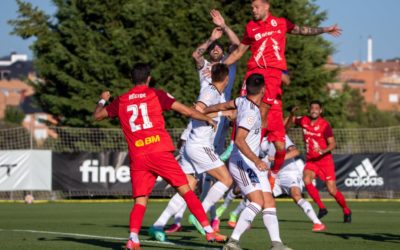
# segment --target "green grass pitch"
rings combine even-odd
[[[128,234],[128,223],[132,202],[124,202],[60,203],[43,203],[30,205],[18,203],[0,203],[0,250],[14,249],[122,249]],[[400,201],[386,201],[348,202],[353,212],[353,224],[343,224],[341,211],[336,203],[331,201],[326,202],[329,213],[323,220],[328,228],[326,232],[316,233],[311,232],[312,224],[294,203],[286,201],[278,201],[277,205],[282,239],[287,245],[296,250],[307,249],[330,249],[334,250],[357,249],[400,249]],[[160,213],[167,203],[166,201],[151,201],[146,213],[141,234],[142,249],[220,249],[223,245],[207,243],[184,219],[185,230],[169,236],[170,244],[161,244],[151,241],[147,235],[146,230]],[[241,239],[241,246],[245,249],[269,249],[270,244],[268,235],[263,225],[262,218],[259,214],[252,226],[251,230],[246,232]],[[226,224],[228,213],[222,217],[221,232],[229,236],[232,231]],[[236,200],[229,209],[238,204]]]

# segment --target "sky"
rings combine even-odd
[[[337,23],[343,30],[342,36],[338,38],[334,38],[328,35],[324,35],[325,38],[333,43],[336,49],[336,53],[333,56],[335,63],[348,64],[356,60],[361,61],[366,61],[367,57],[367,40],[370,35],[373,39],[373,59],[383,59],[385,60],[400,57],[400,0],[315,0],[315,3],[320,6],[320,10],[324,10],[328,12],[328,19],[322,23],[322,26],[328,26]],[[24,40],[14,35],[8,34],[12,31],[12,27],[7,24],[7,20],[17,18],[17,5],[15,0],[1,0],[0,17],[0,57],[8,55],[13,51],[24,54],[28,54],[29,58],[33,58],[29,47],[34,40],[32,39]],[[24,0],[29,2],[50,14],[55,13],[55,7],[50,0]]]

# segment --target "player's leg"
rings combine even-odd
[[[216,181],[214,178],[206,173],[203,173],[202,181],[202,187],[201,191],[200,200],[203,202],[211,188]],[[216,208],[214,203],[209,209],[210,216],[211,220],[211,224],[213,228],[216,232],[219,232],[220,231],[219,226],[219,220],[216,213]],[[189,223],[190,222],[193,220],[189,219]]]
[[[311,162],[306,162],[306,164],[305,168],[303,172],[303,181],[305,185],[307,191],[310,196],[317,205],[318,205],[319,209],[318,218],[321,218],[325,216],[328,212],[320,197],[319,193],[317,189],[313,184],[312,182],[315,178],[316,177],[316,173],[318,173],[318,169],[317,165]]]
[[[336,182],[335,180],[327,180],[326,183],[327,188],[330,195],[334,197],[338,204],[342,207],[344,216],[344,223],[351,223],[351,211],[347,205],[345,198],[341,192],[337,189]]]
[[[227,193],[226,197],[224,199],[224,203],[219,206],[216,211],[216,214],[218,218],[220,218],[231,203],[237,195],[235,193],[235,185],[234,187],[230,189]]]
[[[236,208],[232,211],[230,213],[229,219],[227,223],[231,228],[235,228],[237,223],[238,218],[240,214],[246,207],[246,198],[243,198]]]

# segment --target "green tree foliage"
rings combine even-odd
[[[10,106],[8,106],[5,111],[5,116],[4,118],[5,122],[16,125],[21,125],[23,120],[25,116],[24,112],[18,107]]]

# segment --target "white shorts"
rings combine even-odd
[[[290,190],[292,187],[296,187],[300,188],[300,191],[302,191],[302,174],[298,171],[294,170],[290,171],[284,171],[284,168],[282,172],[282,169],[278,174],[277,179],[279,180],[278,184],[281,188],[284,193],[290,195]]]
[[[200,174],[219,167],[224,166],[224,163],[220,160],[218,155],[214,151],[213,147],[201,145],[191,145],[186,142],[184,150],[183,155],[185,159],[194,169],[197,174]],[[187,170],[187,166],[182,166],[183,170]],[[182,164],[186,164],[186,162]]]
[[[229,170],[233,178],[240,189],[243,195],[247,195],[255,191],[259,190],[263,192],[270,192],[271,194],[271,189],[270,184],[268,178],[268,171],[261,171],[255,166],[253,162],[246,161],[240,157],[231,157],[229,164]]]

